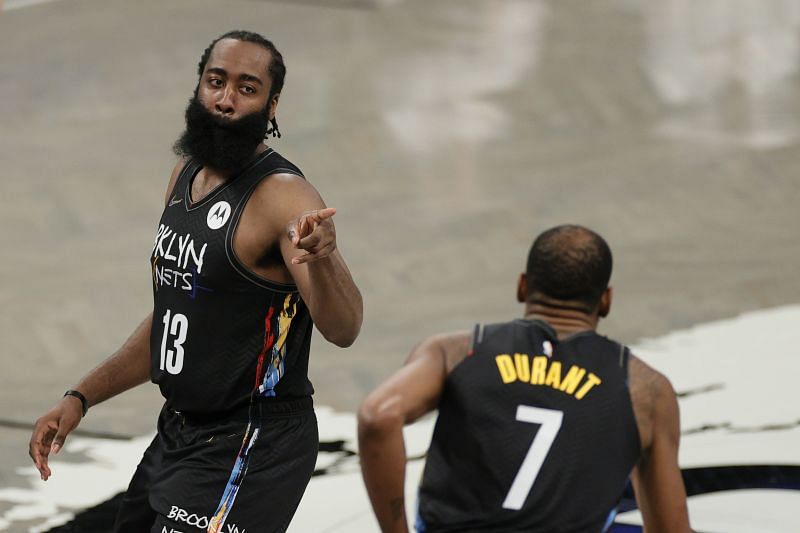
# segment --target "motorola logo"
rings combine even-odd
[[[231,207],[229,203],[225,201],[219,201],[212,206],[209,211],[207,217],[207,224],[210,229],[215,230],[220,228],[225,225],[229,218],[231,213]]]

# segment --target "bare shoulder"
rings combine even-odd
[[[658,421],[665,409],[671,412],[673,405],[677,410],[677,404],[675,392],[668,378],[632,354],[629,365],[629,378],[631,398],[643,449],[647,449],[652,441],[653,427]]]
[[[298,217],[306,212],[326,207],[320,195],[314,186],[301,176],[288,173],[275,173],[264,178],[255,189],[252,196],[248,201],[247,211],[256,212],[265,217],[267,222],[273,221],[280,224],[284,224],[290,220]]]
[[[649,392],[655,394],[661,394],[669,392],[674,392],[671,384],[667,377],[647,364],[639,358],[632,354],[630,358],[629,367],[629,376],[632,388],[636,388],[640,387]]]
[[[471,332],[464,330],[462,331],[455,331],[437,334],[425,339],[412,350],[407,360],[407,363],[412,361],[419,357],[434,354],[443,358],[448,373],[466,357],[469,351],[471,339]]]
[[[322,204],[322,199],[319,193],[313,185],[306,179],[302,176],[296,174],[286,173],[275,173],[264,178],[256,188],[255,195],[271,197],[276,199],[280,199],[282,203],[287,200],[292,204],[302,204],[310,202]]]

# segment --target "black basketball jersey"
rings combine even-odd
[[[419,531],[440,532],[449,531],[602,532],[611,521],[631,471],[640,454],[640,442],[627,383],[628,349],[594,332],[582,332],[559,342],[554,330],[543,321],[517,320],[508,323],[476,327],[471,352],[448,376],[440,403],[438,417],[419,492]]]
[[[219,186],[198,202],[192,204],[190,192],[193,180],[202,166],[191,159],[181,171],[162,215],[155,239],[151,260],[153,281],[154,309],[150,343],[151,353],[151,380],[158,384],[169,406],[180,411],[207,414],[228,411],[248,401],[250,397],[288,397],[310,395],[313,391],[307,375],[312,319],[295,285],[277,283],[259,277],[239,261],[233,249],[233,237],[245,204],[261,180],[275,172],[302,175],[299,169],[269,148],[236,177]]]

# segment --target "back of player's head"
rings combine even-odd
[[[206,65],[212,51],[217,42],[223,39],[231,39],[258,44],[270,52],[271,56],[271,60],[268,66],[268,73],[271,79],[271,89],[269,97],[271,99],[273,95],[280,93],[284,84],[286,69],[282,55],[271,41],[257,33],[243,30],[234,30],[226,33],[213,40],[205,50],[198,65],[198,75],[202,76]]]
[[[562,225],[547,230],[538,236],[531,247],[528,257],[526,272],[529,296],[536,291],[554,299],[569,301],[578,301],[593,307],[598,303],[600,297],[608,286],[612,269],[612,256],[609,246],[602,237],[585,227],[574,225]]]

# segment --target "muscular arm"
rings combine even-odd
[[[136,386],[146,382],[149,378],[149,364],[150,358],[149,341],[152,319],[151,312],[139,325],[120,348],[108,358],[84,376],[72,389],[80,392],[86,397],[89,407],[98,404]],[[65,396],[56,405],[36,421],[29,445],[29,453],[43,480],[47,480],[52,473],[47,463],[50,452],[57,453],[63,446],[68,434],[78,426],[82,417],[82,406],[80,400],[72,396]],[[182,159],[176,165],[172,172],[165,199],[167,201],[184,163]]]
[[[284,174],[275,174],[265,181],[248,204],[247,211],[256,215],[261,222],[254,227],[267,228],[270,241],[278,244],[285,267],[292,281],[296,284],[317,328],[328,341],[343,347],[351,345],[359,333],[363,316],[363,304],[361,295],[342,256],[337,248],[336,235],[332,217],[336,209],[327,208],[314,187],[301,177]],[[242,223],[237,231],[237,239],[248,230],[244,226],[249,213],[245,212]],[[242,235],[243,243],[249,236]]]
[[[89,402],[89,406],[98,404],[138,385],[145,383],[149,378],[150,368],[150,335],[152,323],[152,311],[145,318],[135,329],[126,341],[118,350],[85,376],[81,380],[74,388],[84,394]],[[165,203],[169,200],[176,180],[184,164],[184,160],[179,160],[172,172],[165,198]]]
[[[151,312],[138,326],[122,346],[113,354],[83,377],[74,388],[84,394],[89,402],[90,406],[98,404],[132,388],[148,381],[150,374],[150,335],[152,319]]]
[[[307,305],[316,326],[327,340],[341,347],[350,346],[356,339],[360,330],[363,318],[363,304],[361,295],[342,256],[336,249],[327,257],[302,265],[293,265],[290,269],[302,296]]]
[[[679,411],[676,395],[668,380],[636,359],[631,359],[631,379],[638,377],[643,384],[639,393],[634,395],[634,408],[638,407],[637,420],[645,418],[639,426],[647,428],[642,440],[642,455],[633,472],[632,479],[638,504],[644,520],[645,531],[649,533],[690,531],[685,490],[678,462],[678,453],[680,434]]]
[[[404,493],[406,454],[402,431],[404,425],[412,422],[436,408],[447,376],[454,366],[466,355],[469,341],[469,332],[460,332],[432,337],[418,345],[411,353],[405,365],[369,395],[361,404],[358,415],[358,436],[362,475],[375,513],[383,533],[404,533],[408,531],[404,503]]]

